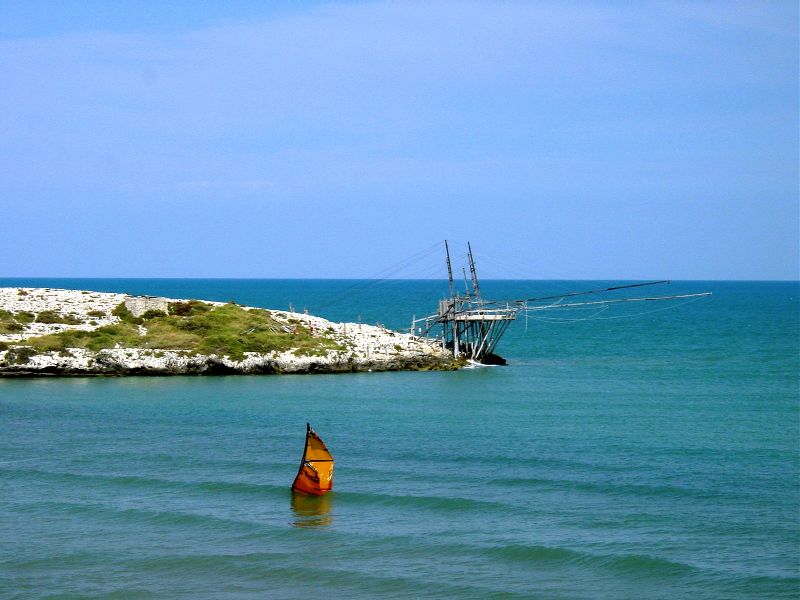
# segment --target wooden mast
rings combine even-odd
[[[434,325],[441,326],[443,347],[451,349],[455,357],[465,356],[467,360],[481,362],[487,359],[509,322],[516,318],[516,309],[506,308],[485,309],[471,247],[468,242],[468,257],[470,270],[471,288],[464,269],[465,290],[463,295],[458,294],[455,288],[448,241],[445,241],[446,257],[450,295],[449,299],[439,301],[439,311],[433,323],[426,319],[427,331]]]

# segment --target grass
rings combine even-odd
[[[95,351],[116,347],[190,351],[196,354],[226,356],[235,360],[242,360],[247,352],[267,353],[275,351],[281,352],[291,350],[297,355],[323,355],[332,350],[346,350],[345,346],[326,336],[315,336],[300,322],[294,322],[288,327],[273,318],[268,311],[260,309],[247,310],[232,303],[215,306],[196,301],[171,303],[169,314],[151,310],[140,317],[134,317],[122,303],[112,311],[122,322],[89,331],[66,331],[25,340],[23,344],[37,351],[63,351],[67,348],[85,348]],[[139,333],[139,325],[146,329],[144,336]]]

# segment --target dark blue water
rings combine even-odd
[[[240,598],[369,597],[472,598],[795,598],[800,592],[800,352],[797,283],[677,282],[661,293],[711,290],[714,296],[666,310],[655,304],[551,313],[515,323],[497,349],[512,365],[448,373],[377,373],[303,376],[0,380],[0,597]],[[0,285],[34,285],[226,300],[271,308],[304,310],[331,318],[407,327],[412,315],[423,316],[447,290],[446,282],[395,282],[172,280],[0,280]],[[318,429],[337,459],[335,491],[321,500],[293,498],[288,490],[300,457],[306,419]],[[485,281],[484,294],[494,298],[522,298],[596,283]]]

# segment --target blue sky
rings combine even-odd
[[[684,279],[798,279],[798,10],[795,2],[102,2],[0,2],[0,276],[131,277],[370,277],[447,237],[458,246],[471,239],[485,278]],[[438,276],[439,254],[434,265],[402,276]]]

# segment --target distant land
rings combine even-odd
[[[451,354],[434,342],[381,327],[355,323],[335,323],[309,314],[242,306],[233,302],[227,303],[51,288],[0,287],[0,376],[161,375],[266,374],[289,373],[329,373],[365,371],[453,369],[459,367]]]

